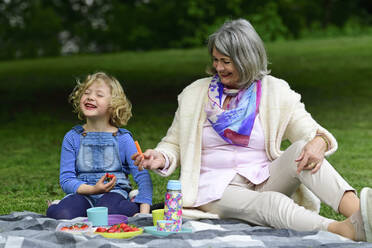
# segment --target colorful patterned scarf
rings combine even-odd
[[[209,87],[208,95],[209,99],[209,103],[206,108],[207,117],[215,131],[226,141],[231,144],[243,146],[248,146],[251,132],[253,127],[256,116],[258,113],[261,96],[261,84],[260,80],[254,82],[247,88],[235,91],[235,92],[225,88],[217,74],[213,77]],[[222,97],[224,93],[228,95],[233,95],[226,109],[221,108],[223,107]]]

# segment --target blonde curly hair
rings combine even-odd
[[[111,114],[110,119],[110,124],[116,127],[125,126],[130,118],[133,116],[131,112],[132,106],[128,98],[127,98],[121,85],[117,79],[102,72],[98,72],[87,76],[85,80],[81,83],[78,79],[77,84],[69,96],[69,100],[72,104],[74,112],[77,113],[80,120],[84,120],[85,116],[80,108],[80,101],[86,89],[90,87],[93,83],[98,81],[103,82],[111,89],[111,97],[110,110]]]

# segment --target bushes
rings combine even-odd
[[[0,1],[0,59],[46,56],[74,53],[101,53],[128,50],[143,50],[173,48],[183,48],[204,46],[208,35],[214,31],[227,19],[245,18],[251,21],[264,41],[270,41],[302,38],[347,35],[357,35],[372,31],[370,27],[372,21],[372,4],[365,0],[312,0],[267,0],[263,1],[253,0],[249,1],[239,0],[220,1],[216,0],[186,0],[180,1],[158,0],[128,0],[124,1],[116,0],[55,0],[51,1],[33,0],[28,1],[16,0]]]
[[[358,17],[350,17],[344,24],[344,25],[340,27],[332,24],[327,26],[326,28],[323,28],[319,22],[314,21],[309,28],[304,28],[300,33],[300,38],[318,38],[346,36],[353,36],[368,35],[372,34],[372,26],[368,26],[363,23]]]

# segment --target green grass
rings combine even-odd
[[[79,56],[0,62],[0,93],[2,100],[0,107],[0,214],[26,210],[45,214],[46,200],[60,198],[64,195],[58,184],[60,147],[63,136],[78,121],[66,99],[78,78],[82,79],[88,73],[102,70],[116,76],[122,83],[133,105],[133,116],[127,127],[140,142],[143,149],[153,148],[165,134],[171,122],[177,106],[177,94],[188,84],[198,78],[205,76],[205,69],[209,61],[206,48],[199,49],[155,51],[151,52],[131,52],[101,55],[83,55]],[[281,42],[267,44],[272,75],[285,79],[302,97],[307,109],[317,121],[335,135],[339,143],[339,150],[328,159],[348,182],[359,191],[364,186],[372,186],[372,180],[368,173],[372,162],[370,155],[372,150],[372,118],[370,114],[372,110],[372,91],[370,86],[372,57],[372,37],[360,37],[358,38],[346,38]],[[154,202],[162,202],[167,180],[151,173],[154,185]],[[343,219],[328,207],[322,206],[321,213],[327,217]],[[177,173],[171,178],[177,178]]]

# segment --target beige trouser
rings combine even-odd
[[[241,176],[237,174],[225,190],[221,199],[199,207],[199,209],[217,214],[222,218],[228,218],[241,219],[253,224],[278,228],[288,228],[300,231],[327,230],[328,225],[335,220],[329,219],[321,216],[316,213],[296,204],[292,199],[287,197],[292,195],[300,184],[302,183],[321,199],[321,201],[330,206],[337,212],[341,198],[346,191],[354,190],[325,159],[318,173],[312,174],[310,170],[305,170],[298,174],[296,173],[297,165],[295,160],[299,155],[303,148],[305,142],[300,141],[293,144],[277,159],[270,164],[270,178],[260,185],[255,185]]]

